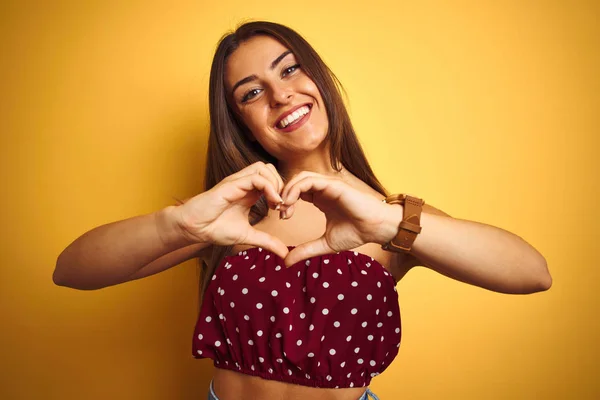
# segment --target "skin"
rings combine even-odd
[[[355,250],[375,258],[398,282],[412,266],[422,265],[453,279],[501,293],[527,294],[550,289],[552,282],[544,257],[523,239],[505,230],[481,223],[453,218],[428,204],[424,205],[420,223],[423,229],[411,246],[411,254],[386,252],[379,246],[394,237],[403,215],[400,206],[380,203],[383,196],[346,170],[336,171],[331,168],[326,135],[328,124],[325,106],[315,84],[299,69],[290,68],[296,64],[293,55],[288,55],[275,67],[271,68],[272,62],[288,49],[269,37],[256,37],[243,44],[231,55],[225,77],[234,111],[250,129],[251,140],[256,140],[278,160],[279,170],[270,165],[256,163],[244,169],[244,173],[259,173],[254,180],[270,178],[268,186],[253,183],[254,187],[268,187],[271,193],[270,202],[284,200],[284,204],[277,210],[271,208],[268,214],[255,228],[284,244],[298,246],[286,256],[286,266],[313,254],[325,254],[332,249]],[[57,267],[62,273],[53,277],[57,284],[82,289],[96,289],[155,274],[196,256],[199,250],[208,249],[206,241],[190,239],[183,234],[181,207],[167,207],[159,213],[152,213],[153,221],[135,219],[129,226],[131,231],[139,222],[159,229],[147,238],[162,247],[154,250],[140,249],[125,264],[130,271],[139,265],[138,256],[154,260],[131,275],[116,270],[106,272],[98,265],[95,271],[88,272],[69,267],[70,259],[78,261],[79,250],[86,247],[92,250],[106,246],[88,245],[97,241],[111,245],[109,232],[122,231],[122,226],[91,232],[92,237],[70,249],[75,255],[61,255],[63,262]],[[340,400],[358,399],[365,388],[321,389],[264,379],[217,368],[214,374],[215,391],[221,400],[239,399],[242,392],[245,398]],[[302,103],[313,106],[307,123],[293,132],[283,132],[275,127],[275,122],[287,111]],[[322,245],[299,252],[299,248],[322,236],[328,226],[335,228],[342,227],[327,238],[327,247]],[[256,79],[232,90],[236,82],[255,74]],[[232,255],[251,246],[237,245],[232,248]],[[374,226],[378,227],[375,235],[367,229]],[[209,252],[205,251],[201,256],[208,262]],[[286,213],[286,218],[280,219],[280,212]],[[252,98],[242,101],[250,92]],[[124,250],[130,245],[126,243],[121,246]],[[277,193],[273,193],[273,183],[277,188]]]
[[[386,243],[397,233],[403,212],[400,206],[381,203],[382,196],[344,168],[338,172],[331,168],[326,137],[328,122],[325,107],[316,86],[301,69],[289,68],[297,63],[290,53],[276,67],[271,68],[273,61],[288,49],[270,37],[258,36],[244,43],[232,54],[227,67],[225,79],[234,110],[251,131],[251,140],[256,140],[278,160],[279,170],[270,165],[259,167],[277,183],[277,190],[284,202],[278,210],[270,209],[268,215],[255,228],[281,240],[285,244],[296,246],[285,258],[286,267],[311,256],[343,249],[355,250],[375,258],[398,281],[414,266],[424,266],[453,279],[501,293],[525,294],[548,290],[552,283],[545,258],[533,247],[517,235],[497,227],[477,222],[454,218],[428,204],[424,205],[420,223],[423,229],[412,245],[410,254],[390,252],[381,249],[381,244]],[[363,394],[365,388],[326,389],[309,387],[264,379],[216,368],[214,378],[214,390],[222,400],[237,399],[242,392],[249,398],[355,400]],[[280,131],[275,125],[282,114],[296,106],[308,103],[312,105],[309,121],[291,133]],[[257,78],[232,90],[238,81],[252,75]],[[252,246],[235,245],[231,255]],[[279,219],[281,211],[287,218]],[[378,229],[369,231],[375,225]]]
[[[290,68],[298,64],[295,56],[291,53],[284,57],[274,69],[270,69],[271,63],[288,49],[275,40],[267,36],[257,36],[241,45],[228,60],[226,71],[226,87],[229,92],[234,84],[245,77],[254,74],[260,79],[237,87],[232,95],[231,100],[238,114],[252,133],[251,139],[259,142],[262,147],[279,161],[279,175],[289,178],[304,170],[318,172],[324,174],[338,174],[329,166],[328,147],[325,141],[328,128],[328,121],[324,103],[316,85],[304,72],[301,67],[295,69]],[[295,106],[308,103],[312,105],[310,119],[301,128],[289,133],[284,133],[273,126],[278,118],[285,112]],[[245,102],[241,101],[245,94],[251,97]]]
[[[316,85],[300,68],[290,68],[298,63],[293,54],[286,55],[274,69],[270,68],[273,61],[288,49],[276,40],[266,36],[257,36],[243,43],[230,57],[227,64],[225,80],[230,100],[239,116],[252,133],[251,140],[255,140],[272,155],[278,159],[280,169],[269,168],[279,183],[278,190],[282,190],[284,181],[290,180],[304,170],[340,179],[354,188],[380,200],[384,197],[345,169],[339,172],[332,170],[329,159],[329,148],[325,139],[328,127],[328,121],[324,103]],[[239,393],[246,393],[245,398],[340,400],[356,400],[364,393],[365,388],[326,389],[309,387],[264,379],[227,370],[216,368],[214,376],[214,388],[218,397],[223,400],[239,398]],[[295,246],[318,237],[324,232],[326,221],[324,214],[310,202],[299,199],[293,206],[294,218],[280,219],[278,210],[269,210],[269,215],[254,227],[281,239],[284,243]],[[305,103],[312,104],[310,119],[301,127],[290,133],[283,133],[275,127],[275,123],[285,111]],[[383,250],[375,243],[368,243],[354,249],[375,258],[398,279],[403,274],[393,254]],[[237,82],[250,75],[256,75],[258,79],[238,86],[232,94],[231,89]],[[235,245],[231,254],[253,246]]]

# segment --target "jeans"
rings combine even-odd
[[[357,400],[370,400],[371,398],[374,400],[379,400],[379,397],[372,392],[368,387],[361,397]],[[219,400],[218,398],[214,392],[213,386],[213,382],[211,379],[210,386],[208,396],[208,400]]]

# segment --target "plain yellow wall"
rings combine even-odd
[[[514,232],[536,247],[546,258],[555,283],[550,291],[526,296],[498,294],[451,280],[424,268],[413,269],[399,285],[404,338],[398,356],[390,368],[373,380],[371,387],[382,399],[599,399],[598,301],[599,185],[599,5],[591,1],[462,1],[458,2],[372,1],[361,3],[306,0],[301,2],[263,1],[181,2],[85,1],[3,2],[0,7],[1,91],[0,103],[2,208],[0,287],[1,334],[0,399],[204,399],[212,371],[211,361],[191,358],[191,342],[197,307],[196,264],[192,261],[153,277],[97,291],[80,291],[54,286],[51,279],[57,255],[77,237],[96,226],[156,210],[201,191],[207,139],[207,93],[210,62],[219,37],[244,19],[266,19],[289,25],[307,38],[346,86],[352,119],[376,174],[391,192],[413,192],[454,217],[487,223]]]

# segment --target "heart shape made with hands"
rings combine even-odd
[[[326,215],[326,229],[321,237],[298,245],[288,252],[284,259],[285,265],[289,267],[300,261],[316,256],[352,249],[369,242],[384,243],[389,239],[389,232],[394,230],[383,229],[384,225],[388,227],[394,218],[390,215],[391,210],[389,205],[372,195],[358,190],[341,179],[305,171],[298,174],[285,185],[281,193],[283,201],[278,211],[288,219],[292,218],[295,204],[300,199],[313,204]]]

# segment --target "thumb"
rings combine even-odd
[[[289,251],[288,247],[279,239],[262,231],[256,229],[252,227],[249,230],[248,235],[244,243],[258,247],[264,248],[276,254],[283,259],[288,255]]]
[[[290,267],[300,261],[308,259],[316,256],[333,253],[333,250],[329,246],[324,236],[318,238],[318,239],[301,244],[292,249],[284,260],[286,267]]]

